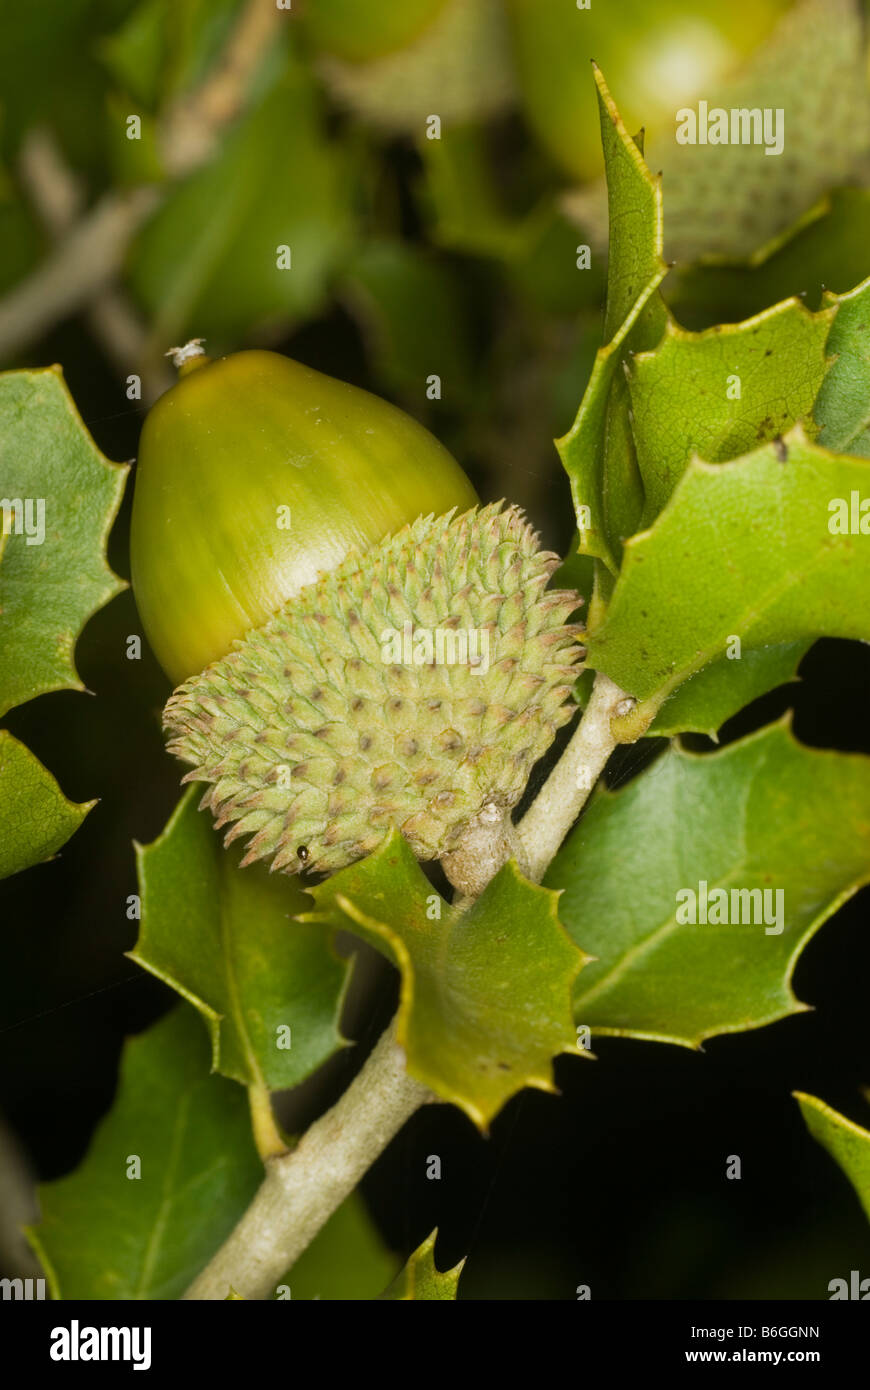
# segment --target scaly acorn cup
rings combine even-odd
[[[351,546],[335,565],[322,565],[323,546],[317,533],[296,537],[300,547],[309,542],[316,574],[264,619],[229,637],[228,646],[174,692],[163,714],[169,749],[191,768],[184,780],[208,783],[204,799],[228,841],[250,836],[244,863],[267,860],[273,870],[332,872],[375,850],[392,826],[400,830],[419,859],[442,858],[453,882],[465,887],[474,881],[475,834],[508,824],[534,765],[573,714],[579,627],[567,622],[580,601],[573,591],[545,591],[559,557],[539,549],[537,537],[516,507],[471,507],[450,497],[438,515],[422,509],[391,535]],[[302,474],[324,505],[339,460],[334,453]],[[395,474],[388,469],[382,475],[383,507],[389,511]],[[185,479],[183,457],[175,454],[179,473],[168,495],[176,499]],[[210,575],[220,598],[236,571]],[[430,463],[441,467],[443,450],[434,442]],[[456,490],[455,474],[442,468],[440,480]],[[192,416],[184,412],[184,440],[191,442]],[[203,502],[198,526],[210,527],[209,507]],[[352,450],[349,496],[360,460]],[[329,438],[335,440],[340,422],[328,421]],[[250,353],[224,360],[227,367]],[[374,418],[385,403],[374,401]],[[243,547],[240,564],[251,563]]]

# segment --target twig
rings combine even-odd
[[[128,245],[134,233],[160,201],[160,194],[155,188],[140,188],[129,193],[108,195],[72,228],[63,242],[32,275],[9,293],[0,305],[0,356],[9,356],[23,344],[38,337],[60,319],[77,311],[112,281],[121,269]]]
[[[538,883],[569,829],[575,821],[618,742],[633,742],[644,730],[642,724],[635,729],[629,721],[636,702],[600,671],[596,676],[590,700],[575,733],[531,808],[517,825],[512,825],[492,806],[492,815],[484,822],[483,813],[464,836],[459,848],[441,861],[449,880],[460,892],[453,905],[464,909],[482,892],[488,882],[509,858],[514,858],[525,876]]]
[[[576,819],[615,747],[623,740],[613,722],[625,717],[635,707],[635,702],[601,672],[597,672],[588,704],[578,727],[559,761],[533,804],[516,828],[526,861],[525,876],[538,882]],[[640,734],[633,732],[633,740]]]
[[[30,277],[10,292],[0,306],[0,357],[9,357],[62,318],[77,311],[112,284],[121,269],[132,238],[165,196],[166,187],[149,186],[107,195],[69,230],[61,244]],[[162,162],[171,180],[191,172],[212,154],[224,126],[238,115],[243,106],[250,81],[286,14],[268,0],[248,0],[216,69],[193,94],[175,103],[160,126],[158,141]]]
[[[183,1296],[190,1300],[224,1300],[231,1286],[246,1299],[266,1299],[274,1292],[276,1285],[406,1121],[422,1104],[436,1099],[426,1086],[407,1075],[404,1056],[391,1026],[381,1038],[357,1077],[335,1106],[310,1127],[292,1153],[267,1159],[265,1178],[252,1203],[226,1241]]]
[[[459,845],[454,851],[442,856],[441,864],[449,880],[461,896],[463,906],[480,895],[490,880],[509,858],[516,858],[521,869],[525,873],[524,854],[509,813],[492,802],[486,804],[477,818],[466,827]],[[452,905],[460,905],[455,897]]]
[[[168,114],[159,137],[162,161],[169,174],[174,177],[184,175],[206,161],[214,152],[220,132],[239,115],[244,103],[249,85],[267,49],[277,35],[286,13],[280,10],[273,0],[248,0],[218,65],[190,97],[180,99]]]
[[[184,1296],[189,1299],[225,1299],[230,1285],[247,1298],[265,1299],[405,1122],[424,1103],[438,1099],[427,1087],[407,1075],[404,1054],[395,1040],[395,1021],[372,1053],[358,1077],[334,1107],[309,1129],[294,1152],[266,1160],[267,1176],[243,1219]],[[515,829],[524,873],[538,881],[573,823],[618,741],[635,702],[600,672],[581,723],[533,806]],[[469,846],[470,858],[454,876],[464,891],[458,905],[467,905],[514,850],[495,807],[481,828],[484,843]],[[475,848],[485,862],[478,877],[472,866]],[[629,736],[632,741],[639,733],[632,727]]]
[[[149,405],[174,383],[175,377],[163,360],[150,362],[147,355],[147,334],[133,306],[119,289],[105,288],[94,296],[86,311],[89,328],[123,378],[134,371],[140,376],[142,402]],[[67,164],[53,133],[48,128],[34,127],[26,135],[22,143],[20,162],[21,177],[36,210],[55,242],[61,241],[75,221],[84,196],[81,183]]]

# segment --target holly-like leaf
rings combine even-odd
[[[827,368],[826,343],[835,311],[833,306],[812,315],[796,299],[778,305],[743,323],[718,326],[694,335],[670,322],[656,350],[635,356],[627,368],[634,438],[645,495],[642,525],[647,528],[662,510],[694,453],[711,463],[733,459],[790,430],[798,421],[806,421],[809,436],[815,433],[811,412]]]
[[[629,136],[598,67],[594,68],[608,189],[609,229],[608,272],[604,341],[573,427],[556,445],[570,478],[583,551],[602,559],[613,573],[617,573],[622,540],[636,529],[643,505],[643,491],[630,427],[627,385],[620,367],[629,353],[653,348],[662,338],[669,316],[657,289],[668,270],[662,256],[662,205],[661,180],[650,173],[637,142]]]
[[[609,228],[607,293],[604,329],[604,341],[609,341],[619,330],[649,282],[665,275],[668,268],[662,257],[663,223],[661,177],[652,175],[644,160],[641,144],[631,137],[609,92],[602,71],[594,67],[607,186]],[[669,317],[660,297],[655,297],[645,309],[637,335],[637,342],[644,347],[652,347],[661,337]]]
[[[627,414],[613,408],[612,395],[622,363],[627,339],[661,280],[661,275],[657,272],[643,288],[629,315],[612,340],[597,352],[592,373],[572,429],[555,443],[570,481],[579,531],[579,549],[581,554],[601,559],[615,575],[619,569],[618,534],[608,521],[611,504],[618,500],[624,509],[627,495],[634,497],[635,509],[639,516],[642,502]],[[619,440],[620,448],[612,452],[607,441],[614,442],[614,431]],[[617,455],[622,464],[618,476],[614,476]]]
[[[74,803],[66,799],[52,775],[29,750],[6,730],[0,730],[0,879],[52,858],[74,833],[96,802]]]
[[[805,1122],[813,1138],[826,1149],[853,1185],[866,1215],[870,1220],[870,1131],[859,1126],[814,1096],[794,1091],[793,1096],[798,1102]]]
[[[544,883],[562,891],[558,910],[569,932],[596,956],[582,973],[575,990],[576,1019],[599,1032],[698,1046],[706,1037],[758,1027],[803,1009],[789,983],[801,950],[820,925],[870,877],[870,758],[803,747],[783,721],[713,754],[693,755],[674,745],[644,773],[617,792],[599,790],[551,866]]]
[[[725,655],[737,636],[743,651],[827,636],[870,639],[870,546],[853,528],[860,525],[859,498],[870,499],[870,464],[865,460],[836,455],[807,442],[798,428],[782,443],[770,444],[735,462],[715,466],[693,459],[654,527],[626,542],[624,564],[603,624],[587,637],[588,665],[603,670],[625,690],[655,710],[682,682]],[[839,534],[842,525],[853,534]]]
[[[448,1271],[442,1272],[437,1269],[434,1256],[437,1228],[411,1255],[395,1280],[381,1297],[389,1301],[416,1301],[421,1300],[452,1301],[456,1299],[458,1282],[465,1263],[464,1259]]]
[[[663,705],[647,731],[650,737],[671,736],[684,732],[698,732],[714,739],[725,722],[749,703],[779,686],[796,678],[799,664],[813,643],[810,639],[742,651],[738,660],[724,656],[715,660],[681,685]]]
[[[837,356],[820,390],[814,412],[816,422],[820,429],[819,442],[832,450],[870,457],[870,278],[843,296],[826,295],[826,303],[836,306],[836,316],[828,343],[828,351]]]
[[[126,585],[113,574],[105,560],[105,543],[123,493],[127,467],[107,461],[91,439],[66,388],[59,367],[0,374],[0,524],[10,531],[0,567],[0,714],[42,693],[60,689],[84,689],[74,666],[74,644],[87,619]]]
[[[505,866],[466,913],[452,908],[435,893],[402,836],[393,831],[376,852],[311,889],[316,908],[299,919],[357,933],[399,967],[402,979],[397,1038],[407,1054],[408,1073],[429,1086],[441,1098],[462,1108],[482,1131],[510,1097],[526,1086],[553,1091],[551,1059],[560,1052],[577,1050],[570,1005],[572,984],[586,956],[571,942],[557,918],[555,895],[523,879],[513,862]]]
[[[177,1298],[220,1246],[246,1208],[264,1175],[251,1135],[247,1099],[240,1087],[209,1073],[209,1048],[194,1011],[183,1004],[145,1033],[128,1041],[122,1055],[118,1092],[110,1112],[99,1126],[86,1157],[74,1173],[38,1189],[42,1220],[28,1235],[46,1270],[53,1298],[69,1299],[160,1300]]]
[[[244,1084],[279,1089],[296,1085],[344,1044],[338,1026],[348,968],[333,952],[326,933],[292,919],[310,901],[296,878],[270,874],[261,866],[239,869],[239,854],[224,849],[207,816],[197,811],[198,792],[192,787],[183,797],[161,836],[147,847],[137,846],[141,902],[140,933],[131,957],[194,1004],[205,1020],[211,1036],[215,1070]]]

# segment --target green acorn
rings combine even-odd
[[[355,443],[389,417],[388,444],[400,434],[393,407],[287,362],[297,390],[291,403],[283,397],[286,359],[278,358],[274,380],[280,399],[264,423],[262,393],[248,421],[254,447],[247,448],[239,422],[231,429],[231,466],[220,449],[219,427],[231,411],[248,412],[251,358],[276,355],[243,353],[189,373],[157,406],[159,430],[146,431],[133,514],[139,554],[133,583],[140,606],[155,562],[170,568],[161,589],[180,584],[204,606],[209,631],[220,629],[219,643],[194,676],[165,615],[156,640],[188,676],[173,694],[163,714],[169,749],[191,768],[184,780],[208,783],[204,799],[228,841],[249,836],[244,864],[265,859],[273,869],[334,871],[374,850],[393,826],[401,831],[420,860],[455,856],[469,831],[493,821],[507,825],[532,768],[573,713],[579,629],[568,622],[579,601],[575,592],[545,590],[559,557],[538,549],[538,539],[516,507],[469,505],[470,484],[441,446],[405,416],[404,437],[415,449],[401,473],[388,447],[380,482],[382,515],[414,509],[386,534],[345,542],[348,499],[372,489],[377,472],[375,448],[359,453]],[[190,556],[223,542],[225,487],[207,491],[203,461],[210,454],[216,471],[234,470],[240,491],[258,498],[265,472],[269,507],[280,466],[292,474],[295,506],[305,509],[310,488],[321,519],[336,508],[325,537],[315,526],[293,536],[299,553],[279,556],[280,577],[313,574],[240,632],[230,631],[238,616],[226,593],[272,592],[273,576],[248,572],[264,563],[248,532],[235,560],[224,555],[219,573],[191,569]],[[310,407],[315,400],[330,447],[314,464],[297,471],[292,461],[311,438]],[[184,528],[153,527],[161,495],[187,520]],[[217,387],[194,399],[186,389],[212,377]],[[183,641],[197,633],[197,613],[184,613]],[[330,564],[331,542],[341,534],[344,552]],[[336,415],[326,415],[326,400],[344,403]],[[171,404],[172,392],[184,393],[183,407]]]
[[[267,619],[288,599],[341,562],[352,548],[365,549],[422,514],[474,506],[478,499],[462,469],[432,434],[402,411],[368,393],[268,351],[244,351],[212,362],[195,342],[173,352],[182,377],[150,410],[141,434],[131,528],[132,583],[145,633],[163,668],[175,684],[230,651],[234,641]]]

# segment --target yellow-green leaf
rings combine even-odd
[[[450,1270],[442,1272],[437,1269],[434,1256],[437,1233],[437,1228],[411,1255],[395,1280],[381,1297],[388,1301],[452,1301],[456,1299],[458,1283],[465,1261],[461,1261]]]
[[[770,444],[734,462],[715,466],[694,458],[653,527],[627,541],[622,569],[603,624],[588,635],[588,665],[606,672],[623,690],[656,708],[685,681],[731,651],[739,661],[740,652],[806,640],[825,635],[870,640],[870,538],[859,526],[870,528],[870,461],[831,453],[807,442],[798,428],[782,443]]]
[[[853,1185],[865,1214],[870,1220],[870,1133],[817,1098],[801,1092],[794,1092],[810,1134],[826,1149]]]
[[[299,920],[356,933],[389,958],[400,970],[402,983],[397,1036],[406,1053],[409,1074],[430,1086],[438,1096],[461,1107],[483,1131],[508,1099],[526,1086],[553,1091],[551,1059],[560,1052],[577,1050],[570,1005],[572,984],[586,959],[557,920],[556,895],[524,880],[513,863],[506,865],[465,913],[451,907],[431,888],[403,837],[394,830],[376,852],[311,889],[316,907]]]

